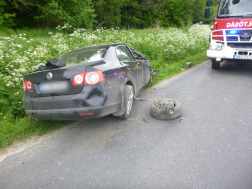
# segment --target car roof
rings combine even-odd
[[[123,44],[111,44],[109,45],[98,45],[86,47],[82,48],[67,52],[66,54],[72,52],[81,50],[97,48],[105,48],[114,47],[122,45]]]
[[[100,48],[99,47],[103,48],[104,47],[111,47],[112,46],[113,47],[118,46],[123,44],[109,44],[107,45],[99,45],[91,46],[83,48],[81,49],[92,48],[98,48],[96,47]]]

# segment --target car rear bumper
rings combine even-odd
[[[59,109],[39,110],[26,110],[26,114],[31,117],[33,117],[44,120],[79,120],[91,118],[96,118],[103,117],[103,116],[117,112],[121,107],[121,103],[117,103],[117,104],[105,107],[99,108],[100,109],[95,109],[91,107],[76,108],[66,109]]]
[[[85,97],[90,93],[84,92],[74,95],[54,96],[48,97],[32,98],[27,92],[24,96],[24,100],[23,100],[26,112],[28,116],[43,120],[79,120],[89,118],[96,118],[104,116],[110,114],[115,113],[121,110],[121,102],[115,101],[108,101],[108,98],[106,94],[100,95],[94,95],[91,97]]]

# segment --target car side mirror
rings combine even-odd
[[[232,3],[234,5],[239,3],[241,1],[239,0],[233,0]]]
[[[206,8],[205,11],[205,16],[203,17],[208,18],[210,17],[210,8]]]
[[[207,7],[211,6],[212,2],[212,0],[207,0],[206,2],[206,6],[209,6]]]

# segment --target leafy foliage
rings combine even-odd
[[[95,10],[96,18],[96,27],[101,27],[101,26],[110,28],[113,27],[120,26],[121,20],[121,10],[123,6],[124,5],[126,4],[128,0],[93,0]]]
[[[206,0],[123,0],[123,7],[117,7],[118,12],[116,16],[121,19],[121,26],[128,28],[141,28],[161,26],[181,26],[186,25],[193,22],[194,23],[198,22],[202,20],[207,21],[203,19],[204,11]],[[105,2],[100,0],[95,0],[92,2],[96,3],[101,2]],[[109,27],[106,22],[99,25]],[[114,25],[120,26],[118,21]],[[110,26],[113,21],[114,20],[110,20]],[[97,5],[95,9],[97,13]],[[105,17],[105,14],[100,15]]]
[[[16,14],[14,13],[15,14],[11,14],[4,12],[4,8],[3,7],[7,5],[4,0],[0,0],[0,25],[3,25],[9,27],[14,26],[15,24],[13,20],[13,16],[14,18]]]
[[[2,113],[0,116],[0,121],[2,117],[3,118],[4,115],[12,115],[15,117],[24,117],[25,115],[25,113],[24,108],[22,103],[23,93],[18,91],[20,91],[21,90],[15,88],[7,87],[5,83],[4,82],[0,80],[1,81],[0,86],[0,92],[1,90],[0,97],[0,112]]]
[[[49,0],[48,3],[43,6],[39,5],[39,9],[38,10],[40,14],[39,15],[34,17],[41,24],[43,28],[54,28],[58,26],[59,25],[64,25],[64,23],[68,23],[75,27],[80,27],[91,28],[94,20],[94,12],[93,5],[91,0]]]
[[[131,28],[143,28],[161,26],[182,26],[202,21],[207,22],[209,21],[203,18],[206,0],[0,0],[0,25],[20,27],[31,27],[54,28],[65,23],[69,24],[76,28],[80,27],[88,29],[94,28],[95,29],[103,27],[110,28],[120,27]],[[214,12],[215,10],[217,0],[214,0]]]

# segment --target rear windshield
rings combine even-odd
[[[88,49],[82,49],[71,52],[64,54],[59,57],[58,57],[60,61],[67,64],[67,65],[71,64],[86,63],[93,62],[99,61],[103,59],[108,49],[109,48],[92,48]]]

